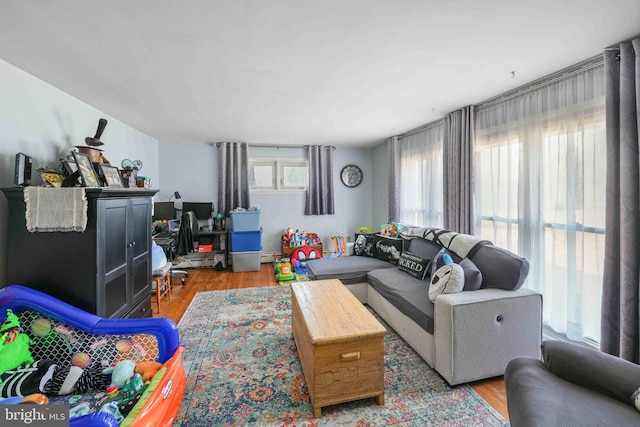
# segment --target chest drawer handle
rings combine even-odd
[[[360,357],[360,352],[353,352],[349,353],[341,354],[341,361],[344,362],[358,360]]]

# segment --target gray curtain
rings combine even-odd
[[[329,146],[308,146],[309,176],[309,184],[306,192],[305,215],[331,215],[335,214],[334,203],[333,169],[333,147]]]
[[[245,143],[218,143],[219,174],[218,179],[218,211],[227,217],[230,210],[239,207],[246,208],[250,208],[250,199],[248,175],[248,145]]]
[[[640,90],[640,60],[637,54],[640,50],[640,38],[620,44],[619,49],[609,49],[604,52],[605,73],[607,145],[606,160],[606,204],[605,253],[601,312],[601,350],[635,363],[640,363],[639,293],[640,285],[640,166],[639,162]]]
[[[388,186],[388,216],[389,222],[398,222],[400,219],[400,202],[401,198],[400,189],[400,167],[399,144],[399,136],[393,136],[387,140],[389,169],[388,174],[389,185]]]
[[[474,234],[475,213],[474,208],[474,165],[473,158],[475,146],[475,106],[469,106],[448,114],[445,120],[445,128],[443,154],[444,174],[443,223],[444,228],[461,233]]]

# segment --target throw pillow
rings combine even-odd
[[[408,273],[412,276],[421,280],[424,280],[428,275],[429,269],[430,259],[425,259],[406,251],[402,252],[398,261],[398,269]]]
[[[482,274],[475,264],[468,258],[464,258],[459,264],[462,268],[464,272],[464,291],[472,291],[480,289],[483,279]]]
[[[356,238],[354,244],[354,254],[358,256],[376,257],[376,236],[373,234],[356,234]]]
[[[633,393],[632,398],[632,400],[636,409],[640,411],[640,388],[639,388]]]
[[[445,265],[454,263],[452,256],[449,253],[446,248],[442,248],[433,258],[431,262],[430,269],[430,277],[434,277],[436,271]]]
[[[435,301],[436,297],[442,294],[457,293],[462,291],[464,287],[464,272],[459,264],[447,264],[437,270],[431,278],[428,294],[431,301]]]
[[[394,238],[377,235],[376,250],[377,258],[394,264],[397,264],[398,261],[402,252],[403,239],[398,238]]]

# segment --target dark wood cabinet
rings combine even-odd
[[[85,232],[29,232],[26,227],[25,212],[26,207],[22,188],[2,189],[9,202],[7,266],[9,284],[19,284],[37,289],[84,310],[102,317],[151,317],[151,209],[154,190],[134,189],[86,188],[87,208],[87,226]]]

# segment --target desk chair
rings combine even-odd
[[[172,262],[166,262],[163,266],[157,269],[152,272],[153,281],[152,288],[152,292],[155,294],[158,311],[160,311],[160,302],[163,297],[167,296],[170,301],[172,296],[171,274]]]
[[[193,242],[193,236],[198,232],[198,222],[194,212],[189,211],[183,213],[178,231],[177,254],[179,256],[186,255],[194,249]],[[180,278],[182,285],[186,284],[185,277],[189,277],[189,273],[185,270],[172,270],[171,276]]]

